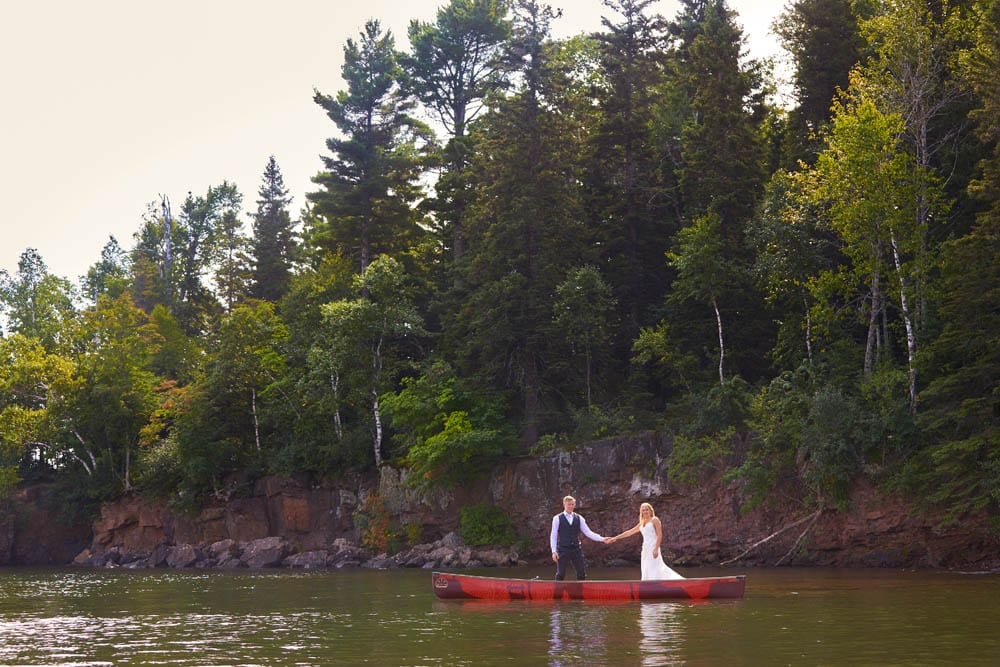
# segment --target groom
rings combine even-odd
[[[586,579],[585,565],[581,545],[581,533],[593,541],[606,542],[606,539],[591,530],[582,516],[574,512],[576,499],[568,495],[563,498],[563,505],[564,511],[553,517],[550,535],[550,545],[552,553],[552,558],[557,567],[555,579],[560,581],[565,579],[567,560],[573,564],[578,581]]]

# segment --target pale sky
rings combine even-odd
[[[244,195],[244,212],[252,213],[267,158],[274,154],[293,199],[290,212],[296,219],[306,193],[316,189],[309,179],[321,169],[326,139],[335,134],[335,126],[312,100],[314,88],[331,95],[346,87],[339,77],[346,38],[357,38],[367,18],[376,18],[395,35],[397,48],[406,48],[406,26],[411,19],[430,21],[447,0],[208,0],[20,0],[0,5],[0,269],[14,273],[23,250],[36,247],[52,273],[75,281],[99,260],[101,249],[112,235],[129,250],[148,204],[167,194],[176,213],[188,192],[200,195],[225,180],[235,183]],[[774,55],[779,50],[769,24],[786,3],[779,0],[728,0],[738,13],[754,57]],[[565,14],[552,26],[557,37],[600,29],[600,17],[609,13],[600,0],[548,0]],[[661,0],[653,6],[661,14],[672,19],[679,9],[676,0]]]

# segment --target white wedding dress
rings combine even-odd
[[[643,539],[641,554],[641,580],[650,580],[681,579],[684,577],[666,565],[662,559],[662,546],[658,555],[654,559],[653,552],[656,542],[656,533],[652,520],[640,528]]]

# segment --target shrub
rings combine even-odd
[[[493,505],[480,504],[463,507],[460,516],[460,535],[467,545],[475,546],[496,545],[511,546],[517,539],[517,535],[511,518],[501,509]]]

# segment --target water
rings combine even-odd
[[[873,666],[1000,665],[1000,575],[966,575],[953,573],[799,569],[749,570],[746,599],[733,601],[628,603],[624,604],[440,601],[433,597],[430,572],[416,570],[311,572],[58,570],[0,570],[0,665],[369,665],[448,666],[519,665],[765,666],[780,665]],[[507,569],[471,572],[504,576],[551,576],[550,570]],[[593,569],[593,578],[626,578],[629,571]],[[720,571],[686,570],[689,576],[706,576]]]

